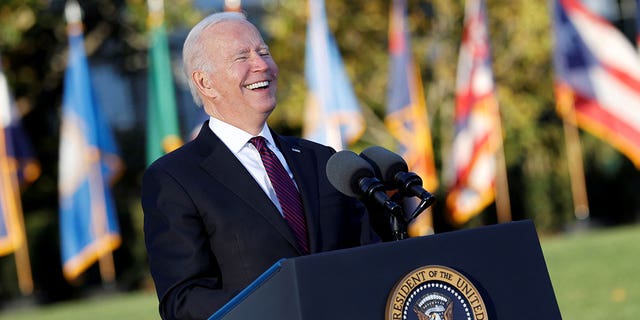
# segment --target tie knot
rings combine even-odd
[[[255,136],[257,137],[253,137],[248,141],[251,143],[256,147],[259,151],[266,147],[266,140],[264,137],[260,136]]]

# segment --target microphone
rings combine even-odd
[[[397,154],[379,146],[372,146],[362,151],[360,156],[368,162],[374,169],[383,182],[389,185],[393,188],[399,189],[400,193],[405,196],[415,196],[421,199],[426,207],[430,206],[435,201],[435,197],[429,192],[422,187],[423,180],[417,174],[408,171],[408,166],[402,157]]]
[[[326,172],[330,183],[339,191],[347,196],[370,199],[395,214],[402,214],[402,210],[400,206],[389,199],[385,192],[385,187],[375,176],[374,168],[366,161],[353,152],[348,150],[342,150],[332,155],[329,159],[326,166]]]

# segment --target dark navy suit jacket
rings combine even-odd
[[[206,319],[278,260],[300,255],[293,235],[280,213],[251,175],[224,144],[209,128],[207,121],[195,139],[154,162],[144,173],[142,188],[142,204],[144,212],[144,232],[151,273],[155,283],[159,301],[160,314],[165,319]],[[325,169],[327,161],[335,151],[331,148],[303,139],[280,136],[274,133],[274,138],[289,165],[301,194],[308,226],[311,253],[358,246],[378,239],[370,231],[368,214],[362,203],[339,192],[328,182]]]

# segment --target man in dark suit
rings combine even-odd
[[[328,159],[335,152],[332,148],[299,138],[279,136],[266,125],[266,120],[275,107],[278,68],[259,32],[242,14],[226,12],[211,15],[194,27],[185,41],[183,52],[184,66],[195,101],[211,116],[194,140],[154,162],[144,173],[142,192],[145,238],[151,271],[158,295],[160,313],[163,319],[206,319],[279,259],[367,244],[378,239],[370,230],[368,214],[361,203],[340,193],[330,185],[325,170]],[[273,178],[271,165],[278,166],[286,178]],[[283,183],[289,185],[286,197],[280,192]],[[252,138],[263,137],[259,146]],[[272,157],[265,161],[268,152]]]

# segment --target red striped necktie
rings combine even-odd
[[[282,164],[274,153],[267,147],[265,138],[261,136],[250,138],[250,141],[258,150],[272,185],[276,193],[278,201],[282,209],[284,217],[294,234],[301,250],[305,254],[309,254],[309,248],[307,234],[307,229],[300,194]]]

